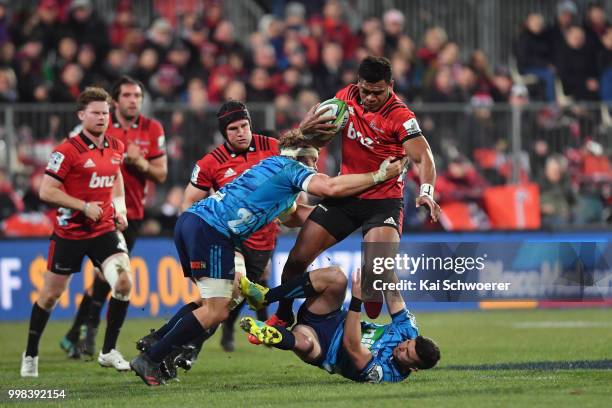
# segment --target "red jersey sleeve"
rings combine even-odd
[[[166,151],[165,140],[165,136],[163,128],[160,122],[151,118],[151,123],[148,131],[150,140],[150,148],[146,159],[151,160],[160,157],[164,155]]]
[[[71,147],[70,143],[64,142],[56,147],[56,149],[52,152],[45,170],[45,173],[54,178],[62,182],[63,182],[66,176],[70,171],[73,165],[74,155],[74,151]]]
[[[402,144],[408,140],[422,135],[421,129],[413,112],[407,108],[400,108],[392,111],[389,117],[392,128],[392,133],[396,136],[398,141]]]
[[[215,164],[214,163],[214,159],[208,154],[201,159],[196,163],[193,169],[190,182],[195,187],[202,190],[207,191],[214,186],[214,181],[213,172]]]

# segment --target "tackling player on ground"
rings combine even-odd
[[[109,303],[108,319],[103,348],[98,357],[98,361],[102,366],[115,368],[120,371],[129,370],[129,365],[116,349],[116,342],[127,312],[132,284],[126,245],[122,234],[115,229],[125,230],[127,223],[123,181],[120,167],[125,149],[123,143],[114,137],[105,135],[109,120],[109,94],[101,88],[88,88],[77,97],[78,116],[82,125],[82,132],[75,137],[69,138],[56,147],[49,160],[40,189],[40,199],[58,207],[53,234],[50,239],[47,271],[44,276],[44,286],[32,308],[26,350],[22,355],[21,377],[38,377],[38,345],[52,309],[68,285],[72,274],[80,271],[83,258],[86,254],[100,270],[111,287],[111,299]]]
[[[321,197],[340,197],[358,193],[387,179],[399,176],[405,163],[399,160],[391,164],[391,158],[384,161],[376,171],[362,174],[344,175],[332,178],[315,172],[315,168],[318,157],[318,150],[310,146],[299,132],[295,130],[284,135],[280,140],[281,155],[268,158],[253,167],[206,199],[197,202],[179,217],[175,229],[175,242],[183,270],[196,281],[200,292],[202,305],[194,310],[184,307],[157,332],[164,336],[131,362],[130,366],[147,385],[161,385],[164,381],[160,367],[161,362],[174,350],[214,329],[228,317],[232,303],[236,297],[234,281],[245,275],[243,256],[235,250],[252,234],[278,217],[290,225],[299,225],[312,208],[294,203],[302,190]]]
[[[343,310],[342,306],[347,286],[347,278],[337,266],[307,272],[301,277],[273,289],[266,289],[241,277],[241,292],[252,307],[256,309],[281,299],[307,298],[299,311],[296,325],[290,330],[282,326],[271,326],[249,317],[241,319],[241,328],[264,344],[284,350],[290,350],[307,363],[358,382],[398,382],[404,380],[415,370],[432,368],[440,359],[439,347],[430,339],[420,336],[414,317],[407,308],[398,291],[385,292],[386,303],[392,320],[390,324],[380,325],[360,320],[361,301],[361,290],[360,271],[353,272],[352,299],[348,310]]]
[[[391,66],[387,58],[370,56],[364,59],[359,67],[357,84],[351,84],[336,93],[336,97],[348,103],[349,121],[342,131],[342,161],[341,174],[353,174],[367,172],[377,168],[389,156],[408,158],[419,166],[421,181],[420,195],[416,200],[416,206],[427,206],[433,221],[437,221],[441,210],[432,197],[436,174],[432,153],[413,113],[394,93]],[[364,242],[399,243],[403,220],[403,177],[388,180],[351,197],[325,199],[317,206],[301,229],[283,270],[282,283],[302,274],[317,256],[361,227]],[[324,124],[312,109],[299,127],[303,134],[329,134],[335,132],[334,124]],[[294,319],[292,308],[293,300],[280,301],[277,312],[266,323],[273,325],[292,326]],[[379,292],[365,294],[367,314],[374,316],[378,314],[382,305]],[[376,254],[378,256],[395,256],[393,245],[387,245],[389,253]],[[367,283],[372,274],[364,270],[364,279]],[[258,343],[254,336],[249,336],[249,342]],[[366,251],[366,259],[374,255]],[[365,265],[373,264],[365,259]]]
[[[126,156],[121,168],[125,190],[128,226],[123,232],[129,254],[131,252],[137,239],[144,215],[144,206],[147,179],[157,183],[163,183],[167,176],[167,158],[165,154],[165,138],[162,125],[156,120],[145,116],[141,113],[143,99],[144,87],[139,81],[128,76],[122,76],[113,86],[111,92],[114,108],[109,127],[105,134],[121,141],[126,147]],[[84,294],[71,328],[59,344],[72,358],[79,358],[81,353],[92,357],[95,352],[95,339],[100,321],[100,313],[111,289],[110,285],[96,273],[93,284]],[[78,344],[82,324],[86,325],[85,338]]]

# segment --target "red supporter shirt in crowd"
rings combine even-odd
[[[264,159],[279,154],[278,140],[269,137],[253,134],[251,145],[245,153],[235,153],[227,143],[225,143],[203,157],[196,164],[191,175],[191,183],[194,187],[207,191],[211,188],[218,190],[248,169]],[[276,224],[270,223],[251,235],[244,243],[247,247],[257,250],[273,250],[275,245],[276,237],[279,228]]]
[[[103,212],[102,217],[96,222],[86,217],[84,212],[61,207],[57,209],[57,214],[54,225],[54,233],[62,238],[75,240],[79,239],[92,238],[116,229],[112,204],[112,189],[122,162],[125,148],[122,142],[111,136],[106,135],[102,149],[97,148],[93,142],[82,133],[69,138],[56,147],[51,156],[45,171],[46,174],[62,182],[64,191],[71,196],[88,202],[99,201]]]
[[[157,120],[140,115],[134,123],[129,129],[123,129],[114,115],[111,118],[111,123],[106,134],[114,137],[120,140],[126,147],[132,143],[138,145],[144,158],[151,160],[161,157],[165,154],[165,137],[163,127]],[[147,180],[145,175],[132,166],[128,165],[124,163],[121,168],[124,181],[125,195],[128,220],[142,220],[144,216],[144,205],[146,194],[146,184]]]
[[[421,131],[413,113],[393,92],[387,102],[376,112],[365,111],[360,102],[359,93],[357,85],[351,84],[336,93],[336,97],[346,102],[348,106],[349,119],[342,133],[342,161],[341,174],[359,174],[378,170],[379,166],[389,156],[400,158],[406,155],[402,145],[405,141],[421,135]],[[394,178],[373,187],[358,195],[359,198],[372,199],[395,198],[403,198],[403,179]]]

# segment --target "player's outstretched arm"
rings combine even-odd
[[[419,170],[421,186],[421,190],[419,196],[416,200],[416,208],[424,204],[429,208],[431,218],[434,222],[438,221],[441,211],[439,206],[433,198],[433,189],[436,179],[436,170],[432,152],[428,143],[424,136],[419,136],[406,141],[403,145],[408,157],[419,166]]]
[[[381,163],[378,171],[368,173],[343,175],[332,177],[319,173],[313,176],[307,187],[308,193],[321,197],[344,197],[358,194],[377,184],[381,183],[391,178],[398,177],[402,171],[405,163],[404,159],[392,162],[393,158],[390,157]]]
[[[356,369],[361,370],[369,363],[372,358],[372,354],[361,342],[361,323],[360,319],[361,305],[361,272],[358,268],[352,275],[352,300],[345,320],[343,338],[342,343],[345,350],[353,362]]]
[[[43,178],[39,192],[40,199],[54,206],[66,208],[83,212],[86,216],[96,222],[102,215],[102,210],[99,206],[100,202],[87,202],[69,195],[62,190],[62,182],[46,174],[43,177]]]

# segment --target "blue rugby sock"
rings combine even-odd
[[[159,363],[171,352],[175,349],[204,334],[205,330],[192,312],[191,312],[184,315],[167,334],[152,347],[147,353],[151,360]]]
[[[272,345],[273,347],[284,350],[293,350],[296,342],[294,334],[286,328],[281,326],[272,326],[276,329],[281,333],[282,339],[280,343]]]
[[[190,302],[179,309],[175,315],[171,317],[169,321],[164,324],[164,325],[154,332],[154,336],[159,339],[164,337],[176,324],[184,315],[191,312],[200,306],[194,302]]]

